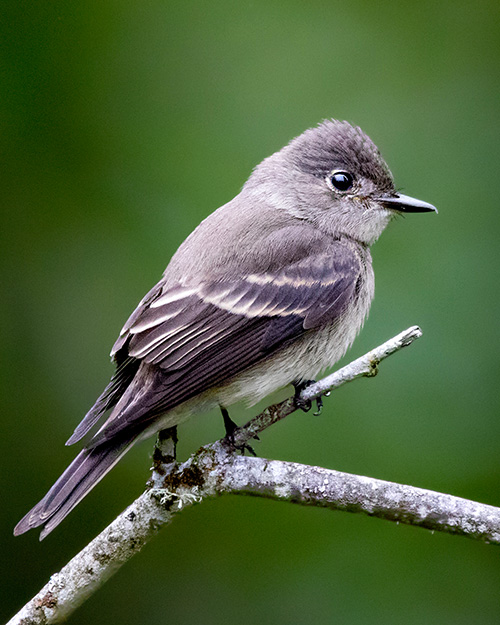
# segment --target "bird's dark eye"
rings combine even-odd
[[[330,177],[331,184],[335,189],[339,191],[344,192],[348,190],[352,187],[353,183],[353,178],[351,174],[347,172],[342,171],[338,171],[333,173]]]

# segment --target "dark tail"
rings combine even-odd
[[[125,439],[109,441],[91,449],[83,449],[64,472],[44,497],[16,526],[14,530],[14,535],[19,535],[33,528],[44,525],[44,528],[40,535],[40,541],[52,531],[119,460],[130,448],[136,440],[136,435]]]
[[[121,397],[131,382],[135,375],[139,366],[140,362],[131,358],[127,358],[118,367],[106,388],[80,423],[66,443],[66,445],[71,445],[82,439],[86,435],[108,410],[114,407]]]

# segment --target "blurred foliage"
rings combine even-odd
[[[11,533],[15,522],[42,496],[75,453],[63,444],[112,373],[107,354],[122,324],[141,296],[155,283],[176,247],[203,217],[236,194],[255,164],[325,116],[347,119],[359,125],[376,141],[404,192],[436,204],[440,215],[414,215],[393,224],[373,249],[378,291],[369,320],[350,354],[358,355],[412,324],[422,325],[425,337],[384,364],[377,379],[358,381],[331,396],[321,417],[296,414],[266,433],[258,447],[258,455],[304,462],[416,485],[500,505],[499,334],[496,319],[500,298],[497,263],[500,220],[498,208],[500,5],[492,1],[351,2],[254,0],[246,3],[188,1],[31,2],[7,0],[0,6],[0,105],[2,216],[1,396],[2,400],[2,501],[1,532],[4,597],[0,609],[5,620],[141,491],[148,474],[151,442],[135,448],[48,539],[39,545],[35,533],[14,540]],[[281,623],[499,623],[500,568],[497,548],[357,516],[234,496],[189,510],[72,617],[71,623]],[[180,457],[222,434],[221,418],[214,413],[181,427]],[[249,415],[242,409],[231,412],[240,423]]]

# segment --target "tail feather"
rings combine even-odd
[[[96,401],[94,405],[85,416],[66,443],[66,445],[71,445],[82,439],[93,427],[107,411],[115,406],[131,382],[137,371],[140,362],[128,357],[116,370],[109,383]]]
[[[40,502],[29,512],[24,516],[14,529],[14,535],[19,535],[33,528],[44,525],[44,528],[40,535],[40,541],[51,532],[120,459],[130,448],[138,437],[134,436],[118,441],[114,440],[107,443],[91,449],[83,449],[64,472]]]

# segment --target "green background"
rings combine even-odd
[[[50,537],[39,545],[36,533],[13,539],[12,526],[44,493],[76,453],[63,444],[113,372],[107,355],[121,326],[142,295],[157,281],[174,250],[202,218],[237,193],[254,165],[302,131],[330,116],[359,124],[379,146],[403,192],[436,204],[440,215],[411,215],[392,224],[373,249],[378,288],[370,317],[349,355],[356,356],[414,323],[422,326],[425,337],[385,363],[377,379],[357,381],[332,394],[320,418],[297,413],[265,433],[257,447],[260,456],[309,463],[442,491],[500,506],[500,466],[498,277],[500,93],[500,4],[492,1],[349,2],[256,0],[244,3],[185,0],[181,2],[2,2],[1,9],[0,58],[2,239],[1,352],[1,513],[2,621],[11,615],[140,492],[148,475],[152,442],[136,447]],[[247,498],[229,497],[189,509],[75,614],[71,623],[367,623],[498,623],[500,619],[500,553],[497,547],[359,516]],[[194,419],[180,429],[180,458],[223,433],[219,414]],[[231,413],[239,423],[252,414],[241,409]]]

